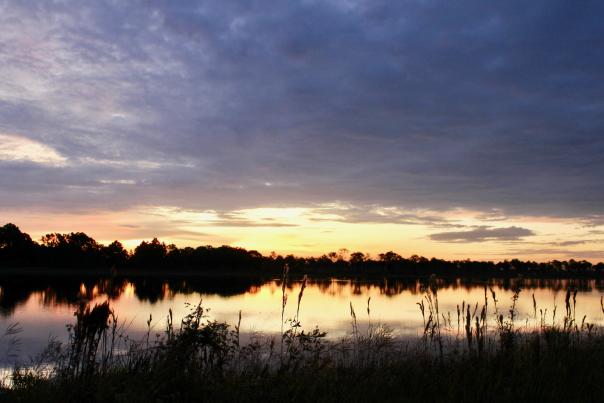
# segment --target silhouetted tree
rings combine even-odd
[[[552,276],[588,276],[604,274],[604,262],[593,265],[586,260],[553,261],[541,263],[516,259],[506,260],[496,263],[489,261],[457,260],[449,261],[415,255],[405,258],[392,251],[379,254],[377,259],[373,259],[367,254],[356,252],[347,257],[348,251],[344,249],[317,257],[297,257],[291,254],[284,257],[273,252],[267,257],[257,251],[228,246],[205,246],[180,248],[172,244],[167,246],[156,238],[149,242],[143,241],[130,255],[117,240],[105,247],[81,231],[67,234],[52,233],[42,236],[40,244],[34,242],[28,234],[21,232],[17,226],[10,223],[0,227],[0,266],[29,266],[80,267],[84,269],[92,267],[118,267],[129,266],[136,269],[151,268],[170,268],[215,271],[234,271],[262,274],[267,270],[272,274],[281,270],[286,263],[290,266],[292,274],[331,275],[344,273],[348,276],[362,276],[366,273],[395,275],[399,274],[424,276],[434,274],[445,276],[504,276],[511,277],[521,274]],[[147,284],[152,289],[156,289],[156,284]]]
[[[101,250],[101,245],[97,243],[94,239],[82,232],[73,232],[68,234],[52,233],[44,235],[41,240],[44,251],[43,256],[47,263],[52,266],[77,267],[82,266],[83,268],[91,266],[96,267],[105,266],[105,262]]]
[[[379,254],[379,257],[380,261],[388,263],[400,262],[404,259],[398,254],[394,252],[390,251],[388,252]]]
[[[7,265],[19,265],[30,264],[34,262],[35,258],[34,254],[36,245],[28,234],[21,232],[17,226],[11,223],[8,223],[0,228],[0,264]]]
[[[349,261],[351,265],[357,265],[362,264],[365,260],[365,254],[361,252],[355,252],[350,255]]]
[[[137,267],[144,268],[156,268],[163,267],[167,261],[165,261],[167,254],[167,246],[156,238],[155,238],[150,242],[143,241],[140,245],[136,247],[132,259],[132,264]]]
[[[101,248],[103,256],[106,262],[109,267],[122,267],[126,265],[128,261],[129,257],[128,252],[124,249],[122,244],[117,240],[106,246],[104,246]]]

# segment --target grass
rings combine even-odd
[[[567,290],[563,317],[556,319],[556,312],[541,311],[533,294],[533,319],[519,323],[516,304],[521,291],[517,289],[508,307],[502,309],[495,292],[485,288],[483,304],[469,305],[462,301],[453,316],[440,311],[436,278],[429,282],[418,305],[424,324],[423,335],[415,341],[393,338],[393,330],[371,322],[371,299],[367,301],[368,328],[360,331],[354,307],[350,305],[351,335],[343,340],[330,341],[319,328],[305,330],[299,320],[306,282],[302,282],[297,298],[296,315],[286,319],[288,269],[282,277],[282,331],[279,340],[256,334],[245,344],[241,344],[239,332],[241,317],[235,326],[212,320],[202,304],[190,306],[190,312],[176,326],[169,311],[163,334],[136,341],[128,339],[107,302],[93,307],[81,305],[76,314],[76,323],[68,327],[71,336],[67,344],[51,343],[31,367],[14,369],[10,383],[0,388],[0,401],[119,402],[224,401],[251,402],[408,401],[412,402],[451,401],[600,401],[604,388],[604,331],[584,318],[576,319],[576,290]]]

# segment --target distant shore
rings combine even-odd
[[[577,260],[538,262],[515,259],[500,261],[450,260],[414,255],[405,258],[392,250],[373,256],[360,252],[351,252],[345,249],[315,257],[285,256],[274,253],[264,255],[257,251],[231,246],[204,246],[180,248],[171,244],[167,245],[155,238],[150,241],[143,241],[133,251],[129,251],[117,240],[108,245],[103,245],[82,232],[46,234],[38,243],[12,223],[0,227],[0,275],[17,274],[89,275],[156,276],[194,276],[217,277],[234,276],[248,278],[279,276],[286,266],[294,278],[306,275],[316,278],[407,278],[436,276],[451,278],[507,278],[521,276],[536,278],[599,278],[604,276],[604,263],[594,263],[584,260]]]

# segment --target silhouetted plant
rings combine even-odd
[[[110,319],[114,318],[113,325],[117,323],[108,302],[103,303],[95,305],[92,309],[88,306],[82,303],[75,313],[76,319],[76,323],[68,326],[70,340],[69,347],[69,359],[66,370],[70,374],[75,377],[86,376],[93,374],[98,363],[96,359],[101,340],[107,335],[106,331],[110,325]],[[114,351],[109,351],[110,355]]]
[[[314,400],[355,400],[368,391],[375,400],[446,400],[485,401],[496,392],[502,400],[572,400],[572,390],[554,374],[581,387],[581,398],[595,401],[602,389],[590,377],[604,374],[602,342],[604,337],[601,329],[582,318],[580,327],[572,318],[572,326],[557,325],[554,314],[550,323],[542,309],[540,318],[534,318],[534,327],[517,328],[516,324],[519,320],[516,305],[521,290],[516,289],[506,318],[494,308],[492,314],[497,325],[490,333],[487,326],[489,300],[482,305],[463,302],[458,307],[458,328],[465,328],[465,336],[456,335],[448,313],[439,314],[437,281],[425,286],[420,306],[429,333],[419,349],[405,341],[392,339],[392,330],[371,321],[371,299],[367,302],[367,333],[361,331],[356,311],[350,303],[353,331],[353,340],[327,341],[325,332],[315,328],[307,332],[300,324],[300,309],[306,287],[301,282],[295,318],[284,321],[290,327],[282,333],[285,350],[280,356],[274,355],[274,339],[255,335],[245,344],[239,340],[241,316],[233,329],[226,323],[214,321],[201,303],[189,306],[189,311],[176,327],[170,310],[164,335],[149,343],[149,334],[140,342],[123,338],[108,303],[78,308],[68,345],[64,349],[55,343],[45,356],[56,370],[44,372],[36,367],[14,369],[12,386],[0,387],[0,393],[22,400],[38,400],[48,396],[61,401],[107,401],[117,400],[188,401],[201,397],[214,401],[269,400],[297,400],[301,396]],[[576,301],[569,291],[567,314],[575,315]],[[114,349],[113,339],[119,339],[125,348]],[[537,300],[533,299],[533,312],[538,310]],[[510,343],[507,333],[514,335]]]

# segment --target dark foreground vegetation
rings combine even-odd
[[[348,253],[345,249],[318,257],[298,257],[291,255],[283,256],[273,253],[265,257],[255,250],[249,251],[242,248],[224,246],[218,247],[206,246],[178,248],[174,245],[167,245],[156,239],[144,241],[132,251],[127,251],[118,240],[108,245],[101,244],[82,232],[65,234],[53,233],[43,236],[38,243],[12,223],[0,227],[0,269],[30,268],[37,267],[55,271],[61,269],[78,269],[85,272],[95,269],[111,269],[115,271],[172,273],[178,272],[223,274],[278,275],[284,264],[288,264],[294,275],[308,274],[314,277],[336,275],[341,277],[352,276],[417,276],[435,274],[442,276],[481,276],[485,277],[518,275],[562,277],[599,276],[604,273],[604,263],[593,264],[585,260],[553,261],[540,263],[515,259],[500,262],[463,260],[450,261],[434,258],[430,259],[415,255],[405,258],[394,252],[383,253],[374,258],[361,252]]]
[[[238,323],[232,326],[209,319],[203,305],[192,306],[190,313],[177,325],[169,311],[163,333],[155,335],[150,332],[143,340],[133,341],[122,335],[123,330],[107,302],[93,307],[83,305],[76,311],[76,322],[69,327],[71,337],[65,346],[52,341],[45,352],[29,366],[14,369],[11,379],[0,390],[0,399],[4,401],[41,402],[143,402],[226,401],[230,402],[403,401],[431,402],[454,401],[476,402],[493,401],[601,401],[604,385],[604,330],[584,318],[575,318],[576,293],[569,289],[558,314],[541,310],[533,295],[533,317],[518,319],[516,307],[520,289],[510,301],[498,301],[495,292],[485,287],[484,303],[470,306],[462,302],[453,313],[439,311],[438,286],[430,280],[418,305],[425,324],[423,334],[413,340],[394,338],[392,329],[371,322],[371,300],[367,301],[368,326],[362,328],[351,305],[351,335],[340,341],[328,340],[320,329],[304,329],[297,317],[283,318],[281,336],[253,335],[249,341],[242,342]],[[303,281],[297,296],[292,299],[300,312],[305,286]],[[282,313],[288,301],[285,271],[282,290]]]

